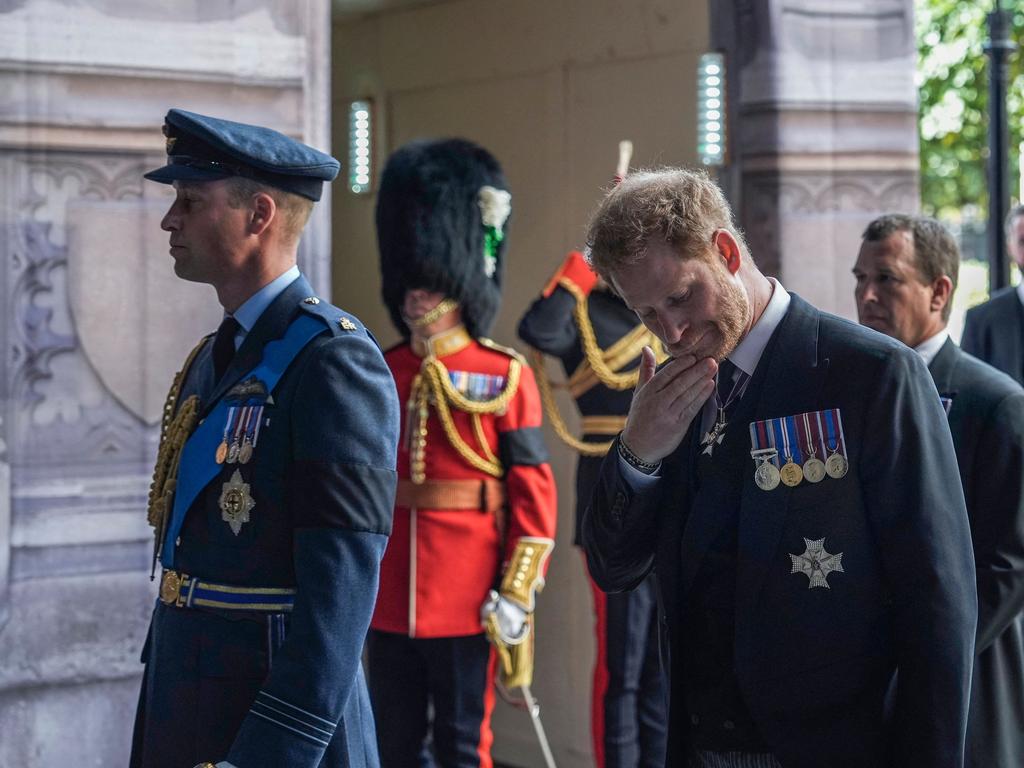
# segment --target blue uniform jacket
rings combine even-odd
[[[198,393],[204,415],[260,362],[265,345],[282,336],[298,313],[310,313],[323,321],[323,332],[304,347],[278,382],[265,409],[258,444],[249,464],[226,464],[188,509],[176,549],[176,569],[199,578],[240,587],[294,587],[297,591],[291,614],[244,614],[157,604],[143,656],[146,663],[131,765],[140,768],[189,768],[197,762],[227,760],[239,768],[313,768],[317,766],[376,766],[378,762],[373,720],[359,658],[377,594],[379,566],[391,528],[395,488],[399,409],[394,383],[375,341],[359,321],[324,302],[303,302],[314,292],[302,276],[275,299],[248,334],[219,385],[214,383],[210,340],[198,354],[186,378],[179,401]],[[250,487],[255,505],[237,535],[223,518],[219,503],[222,488],[237,469]]]
[[[736,582],[734,667],[740,690],[761,735],[785,768],[919,766],[959,768],[962,764],[977,610],[971,537],[949,428],[932,380],[918,355],[896,341],[819,311],[795,296],[759,366],[768,366],[752,418],[769,419],[829,408],[840,410],[851,467],[845,477],[763,491],[755,485],[753,459],[735,482],[742,485]],[[606,592],[632,589],[654,568],[659,584],[667,651],[677,654],[688,623],[681,606],[705,553],[718,536],[722,517],[712,508],[692,509],[689,494],[697,444],[687,438],[665,462],[657,485],[637,495],[620,474],[618,455],[610,451],[583,521],[582,534],[592,577]],[[804,553],[807,539],[823,539],[828,552],[842,552],[843,572],[830,574],[828,588],[810,589],[806,574],[792,572],[790,555]],[[671,679],[669,766],[686,766],[688,720],[679,679]],[[749,440],[746,423],[727,433],[726,440]]]

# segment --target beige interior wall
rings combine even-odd
[[[375,171],[378,175],[389,151],[412,138],[460,135],[491,149],[505,167],[513,198],[504,304],[493,332],[496,341],[516,345],[515,323],[569,249],[580,247],[587,217],[614,174],[619,139],[635,142],[634,165],[695,164],[695,91],[697,58],[708,46],[707,3],[702,0],[675,2],[647,0],[453,0],[357,17],[336,18],[333,27],[334,148],[345,164],[348,101],[371,96],[375,102]],[[560,494],[560,533],[545,592],[540,600],[536,692],[559,766],[590,765],[590,679],[594,650],[590,593],[579,553],[571,548],[574,455],[547,433]],[[372,195],[356,197],[340,182],[333,198],[334,301],[363,318],[385,346],[397,339],[380,301]],[[542,765],[527,714],[499,704],[495,716],[495,757],[512,766]]]

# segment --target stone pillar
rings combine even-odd
[[[916,58],[912,0],[733,0],[731,12],[719,3],[712,24],[713,44],[729,52],[733,165],[725,177],[754,256],[761,268],[821,308],[855,318],[851,271],[865,223],[882,212],[915,212],[919,209],[917,112],[914,79]]]
[[[0,6],[0,335],[5,353],[0,360],[0,735],[0,765],[126,765],[140,671],[138,659],[155,592],[148,578],[152,535],[145,522],[146,497],[163,401],[172,376],[193,344],[219,323],[220,311],[211,288],[176,280],[159,220],[172,197],[169,188],[143,181],[142,173],[163,164],[162,118],[171,105],[270,126],[328,149],[328,0],[198,0],[167,4],[121,0],[25,0]],[[300,251],[300,264],[325,296],[331,280],[328,202],[321,206]]]

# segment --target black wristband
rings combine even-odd
[[[617,444],[618,455],[631,466],[646,475],[653,475],[659,468],[662,462],[658,461],[653,463],[644,461],[633,452],[625,443],[620,435]]]

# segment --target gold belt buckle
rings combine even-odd
[[[160,599],[164,604],[171,605],[177,605],[179,600],[180,592],[182,581],[182,576],[174,571],[168,570],[163,573],[159,594]]]

